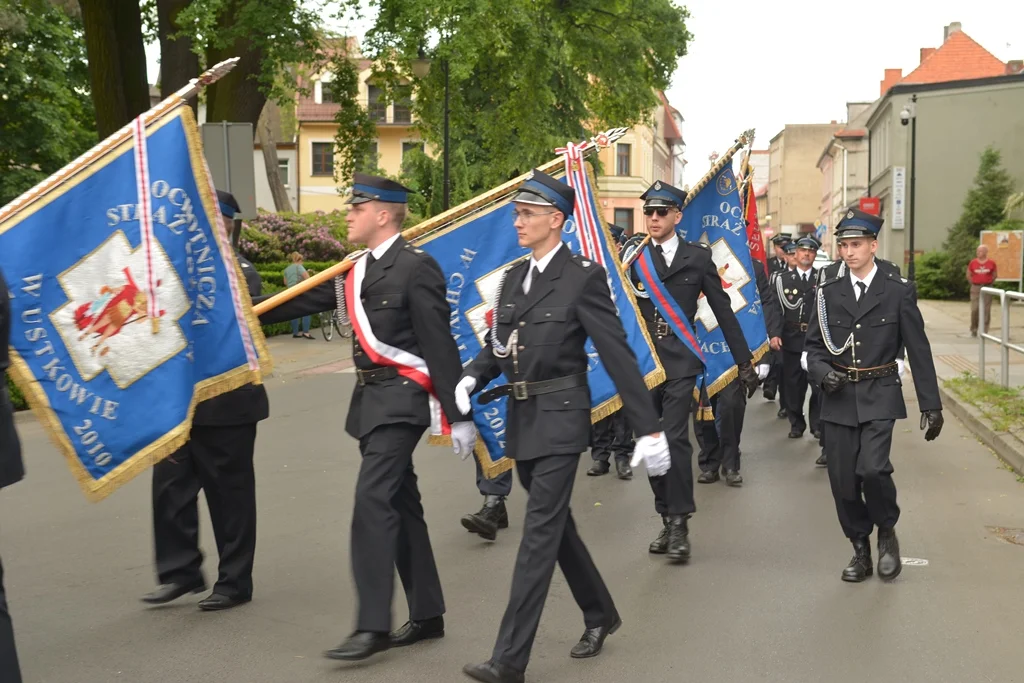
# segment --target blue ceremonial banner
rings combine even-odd
[[[183,100],[171,97],[35,188],[0,210],[0,268],[11,292],[11,369],[13,378],[63,455],[88,499],[99,500],[188,441],[194,406],[199,402],[251,382],[259,382],[270,366],[265,343],[221,218],[192,111]]]
[[[725,291],[732,301],[732,306],[756,363],[769,349],[765,323],[748,244],[744,213],[732,167],[727,164],[707,182],[687,204],[678,230],[686,240],[703,242],[709,245]],[[726,386],[737,376],[737,368],[714,314],[702,294],[699,299],[694,326],[705,360],[704,381],[709,398]]]
[[[451,328],[464,365],[474,359],[483,347],[487,328],[487,313],[493,305],[498,284],[504,270],[518,260],[528,256],[529,251],[518,245],[510,199],[519,183],[503,188],[509,190],[499,200],[476,213],[471,213],[474,202],[467,204],[467,212],[438,230],[416,240],[416,244],[434,257],[442,268],[448,283],[448,300],[452,307]],[[613,238],[601,219],[592,174],[585,164],[573,162],[570,182],[577,192],[575,215],[563,228],[563,242],[574,252],[604,263],[608,270],[610,288],[627,335],[649,387],[654,387],[664,381],[664,371],[654,352],[646,328],[642,323],[632,291],[625,285]],[[512,467],[512,461],[504,456],[506,397],[482,406],[478,401],[474,396],[474,419],[480,434],[476,454],[487,477],[492,478]],[[588,339],[589,373],[593,421],[597,421],[620,409],[621,401],[592,343]],[[509,382],[503,375],[481,390]]]

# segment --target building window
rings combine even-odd
[[[312,145],[312,176],[333,176],[333,170],[334,166],[333,159],[334,153],[333,142],[314,142]]]
[[[394,114],[393,119],[395,124],[411,123],[412,91],[410,86],[401,86],[396,89],[396,97],[393,109]]]
[[[332,82],[322,82],[321,89],[321,103],[326,104],[331,104],[335,102],[335,96]]]
[[[616,175],[621,176],[631,176],[631,144],[617,144],[617,151]]]
[[[404,161],[407,153],[415,149],[424,150],[424,142],[402,142],[402,158],[404,163]]]
[[[368,85],[368,111],[372,120],[377,123],[387,123],[387,103],[381,101],[382,91],[378,86]]]
[[[627,236],[633,235],[634,230],[633,221],[634,213],[633,209],[627,208],[616,208],[614,211],[614,224],[620,228],[622,228]]]
[[[290,164],[288,159],[279,159],[278,166],[278,171],[282,184],[287,187],[289,184],[289,172]]]
[[[366,173],[376,171],[378,164],[378,143],[376,140],[367,144],[362,153],[359,157],[355,166],[357,171]]]

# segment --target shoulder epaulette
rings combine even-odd
[[[885,274],[887,280],[905,285],[909,285],[910,284],[908,280],[900,275],[898,272],[887,271]]]
[[[409,251],[418,255],[425,254],[426,252],[419,248],[411,244],[406,244],[404,248]]]
[[[588,269],[595,265],[595,262],[582,256],[578,254],[571,254],[571,261],[584,269]]]
[[[698,241],[685,241],[684,243],[689,245],[694,246],[700,247],[704,249],[711,249],[707,243]]]

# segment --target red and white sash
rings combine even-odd
[[[349,270],[345,281],[346,305],[348,314],[355,334],[362,348],[374,364],[397,367],[398,374],[415,382],[428,392],[431,417],[431,435],[447,435],[451,433],[450,427],[435,392],[425,360],[409,352],[387,344],[378,339],[374,334],[363,306],[360,294],[367,266],[366,257],[356,260],[354,267]]]

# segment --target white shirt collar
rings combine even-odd
[[[679,244],[679,238],[677,233],[673,233],[671,237],[660,245],[667,262],[669,262],[677,249]]]
[[[530,267],[528,273],[532,273],[532,269],[536,266],[539,272],[543,272],[562,246],[560,241],[554,248],[538,261],[532,255],[530,261]]]
[[[398,239],[402,234],[397,233],[370,251],[375,259],[375,260],[379,260]]]
[[[797,274],[797,275],[803,279],[810,279],[813,271],[813,266],[805,271],[798,266],[794,270]]]
[[[873,279],[878,270],[876,262],[872,261],[872,268],[868,274],[863,278],[859,278],[850,271],[851,283],[856,291],[856,284],[862,281],[865,285],[865,291],[870,288]]]

